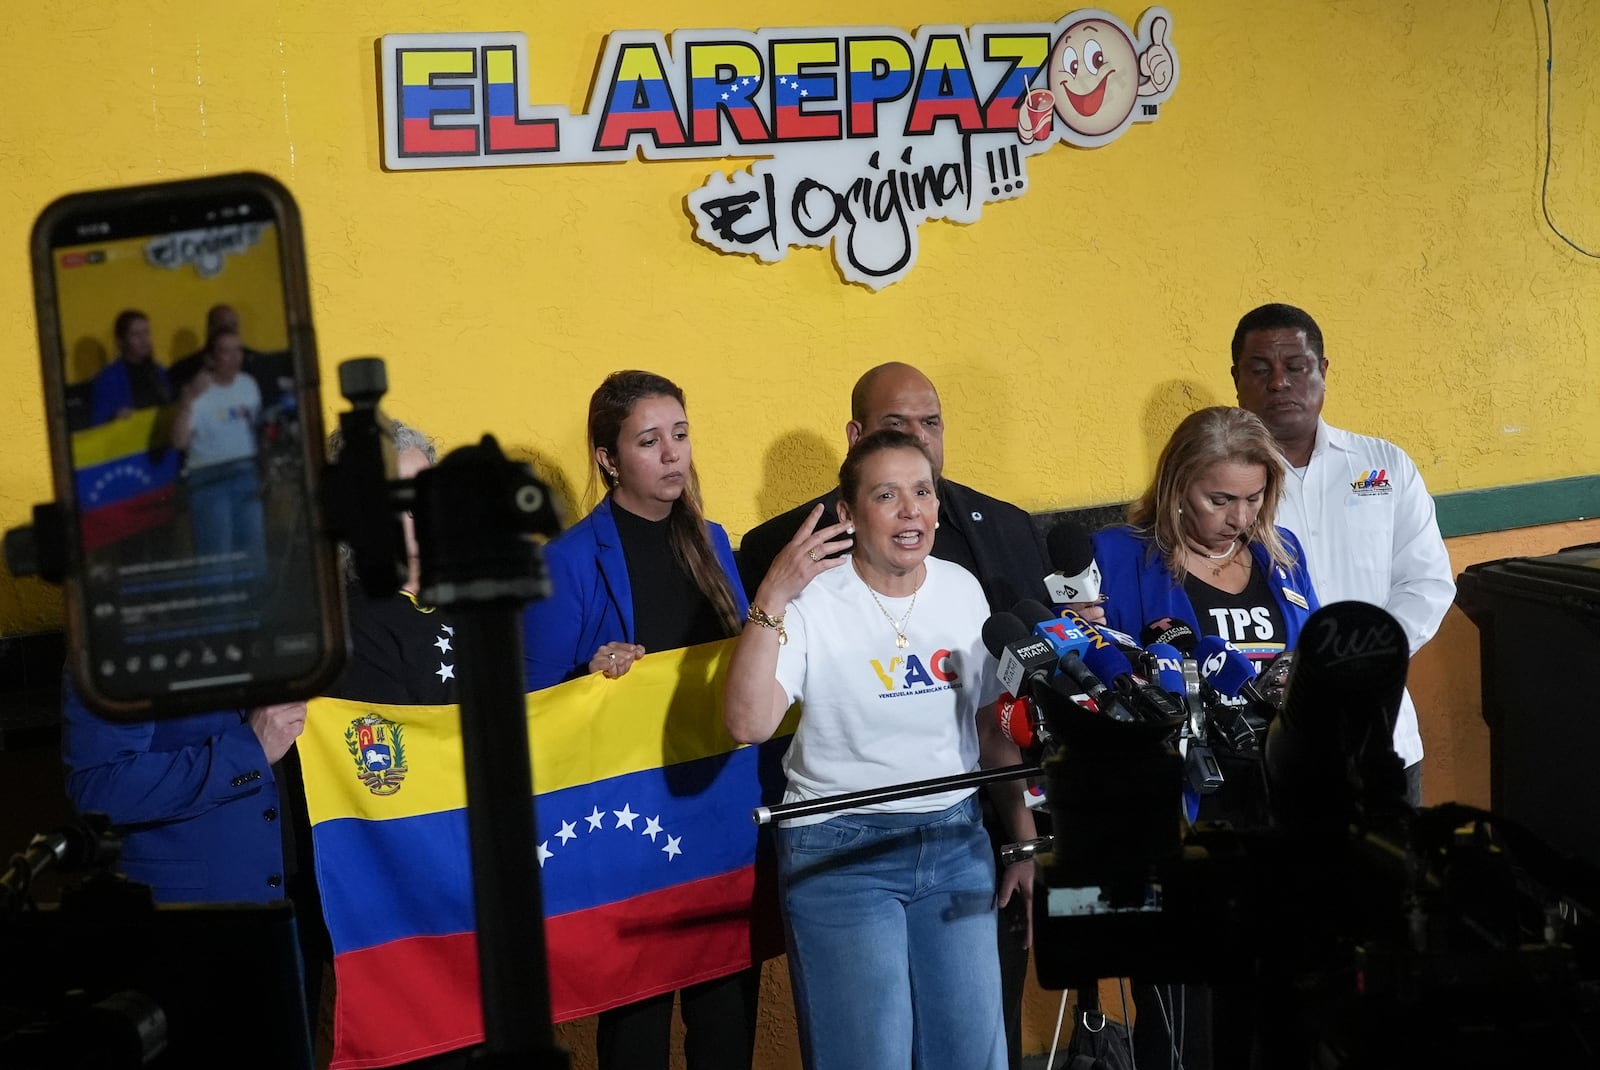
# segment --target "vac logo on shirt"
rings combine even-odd
[[[925,658],[914,653],[889,658],[886,664],[878,659],[871,659],[870,665],[884,690],[878,697],[899,697],[961,688],[960,676],[952,660],[952,651],[940,648]]]
[[[1351,483],[1352,491],[1363,496],[1391,494],[1392,486],[1387,477],[1387,469],[1373,469],[1362,473],[1360,477]]]

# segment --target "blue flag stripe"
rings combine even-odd
[[[541,868],[546,916],[559,916],[739,869],[754,862],[758,829],[749,819],[752,800],[778,801],[782,792],[781,759],[790,739],[785,737],[722,755],[621,776],[536,796],[538,839],[549,854]],[[460,933],[474,928],[466,810],[456,810],[387,820],[335,819],[318,823],[313,830],[316,865],[336,954],[410,937]]]

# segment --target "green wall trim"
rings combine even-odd
[[[1435,497],[1438,523],[1443,537],[1500,531],[1600,517],[1600,474],[1533,483],[1509,485],[1443,494]]]

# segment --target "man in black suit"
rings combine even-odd
[[[1051,570],[1044,547],[1026,511],[942,477],[944,424],[938,394],[930,380],[911,365],[893,361],[870,369],[857,382],[851,395],[851,418],[844,431],[851,447],[863,436],[881,429],[901,430],[919,439],[932,457],[939,501],[939,526],[931,554],[965,568],[980,581],[993,612],[1009,610],[1019,598],[1034,598],[1048,605],[1050,600],[1043,581]],[[775,558],[819,501],[826,506],[817,528],[837,523],[835,508],[839,493],[836,488],[752,529],[743,538],[738,556],[741,576],[746,591],[756,591]],[[1017,895],[1000,915],[999,947],[1008,1048],[1012,1070],[1020,1066],[1020,1006],[1028,959],[1026,942],[1027,918],[1018,915],[1023,899]],[[997,848],[1007,837],[982,792],[985,823]]]

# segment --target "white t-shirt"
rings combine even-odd
[[[195,398],[191,412],[191,438],[187,452],[187,466],[189,470],[253,457],[256,453],[256,427],[261,405],[261,396],[258,383],[249,375],[240,371],[229,385],[212,384]]]
[[[978,764],[977,712],[999,696],[995,659],[986,651],[980,634],[990,609],[978,581],[962,567],[929,556],[926,576],[904,628],[910,645],[898,650],[894,629],[851,564],[822,573],[785,609],[786,644],[780,647],[776,678],[792,701],[803,701],[802,717],[783,764],[787,779],[785,803],[975,771]],[[846,812],[938,812],[972,794],[969,788],[857,808]],[[912,599],[878,596],[897,621],[905,616]],[[785,820],[785,826],[820,822],[835,814]]]

